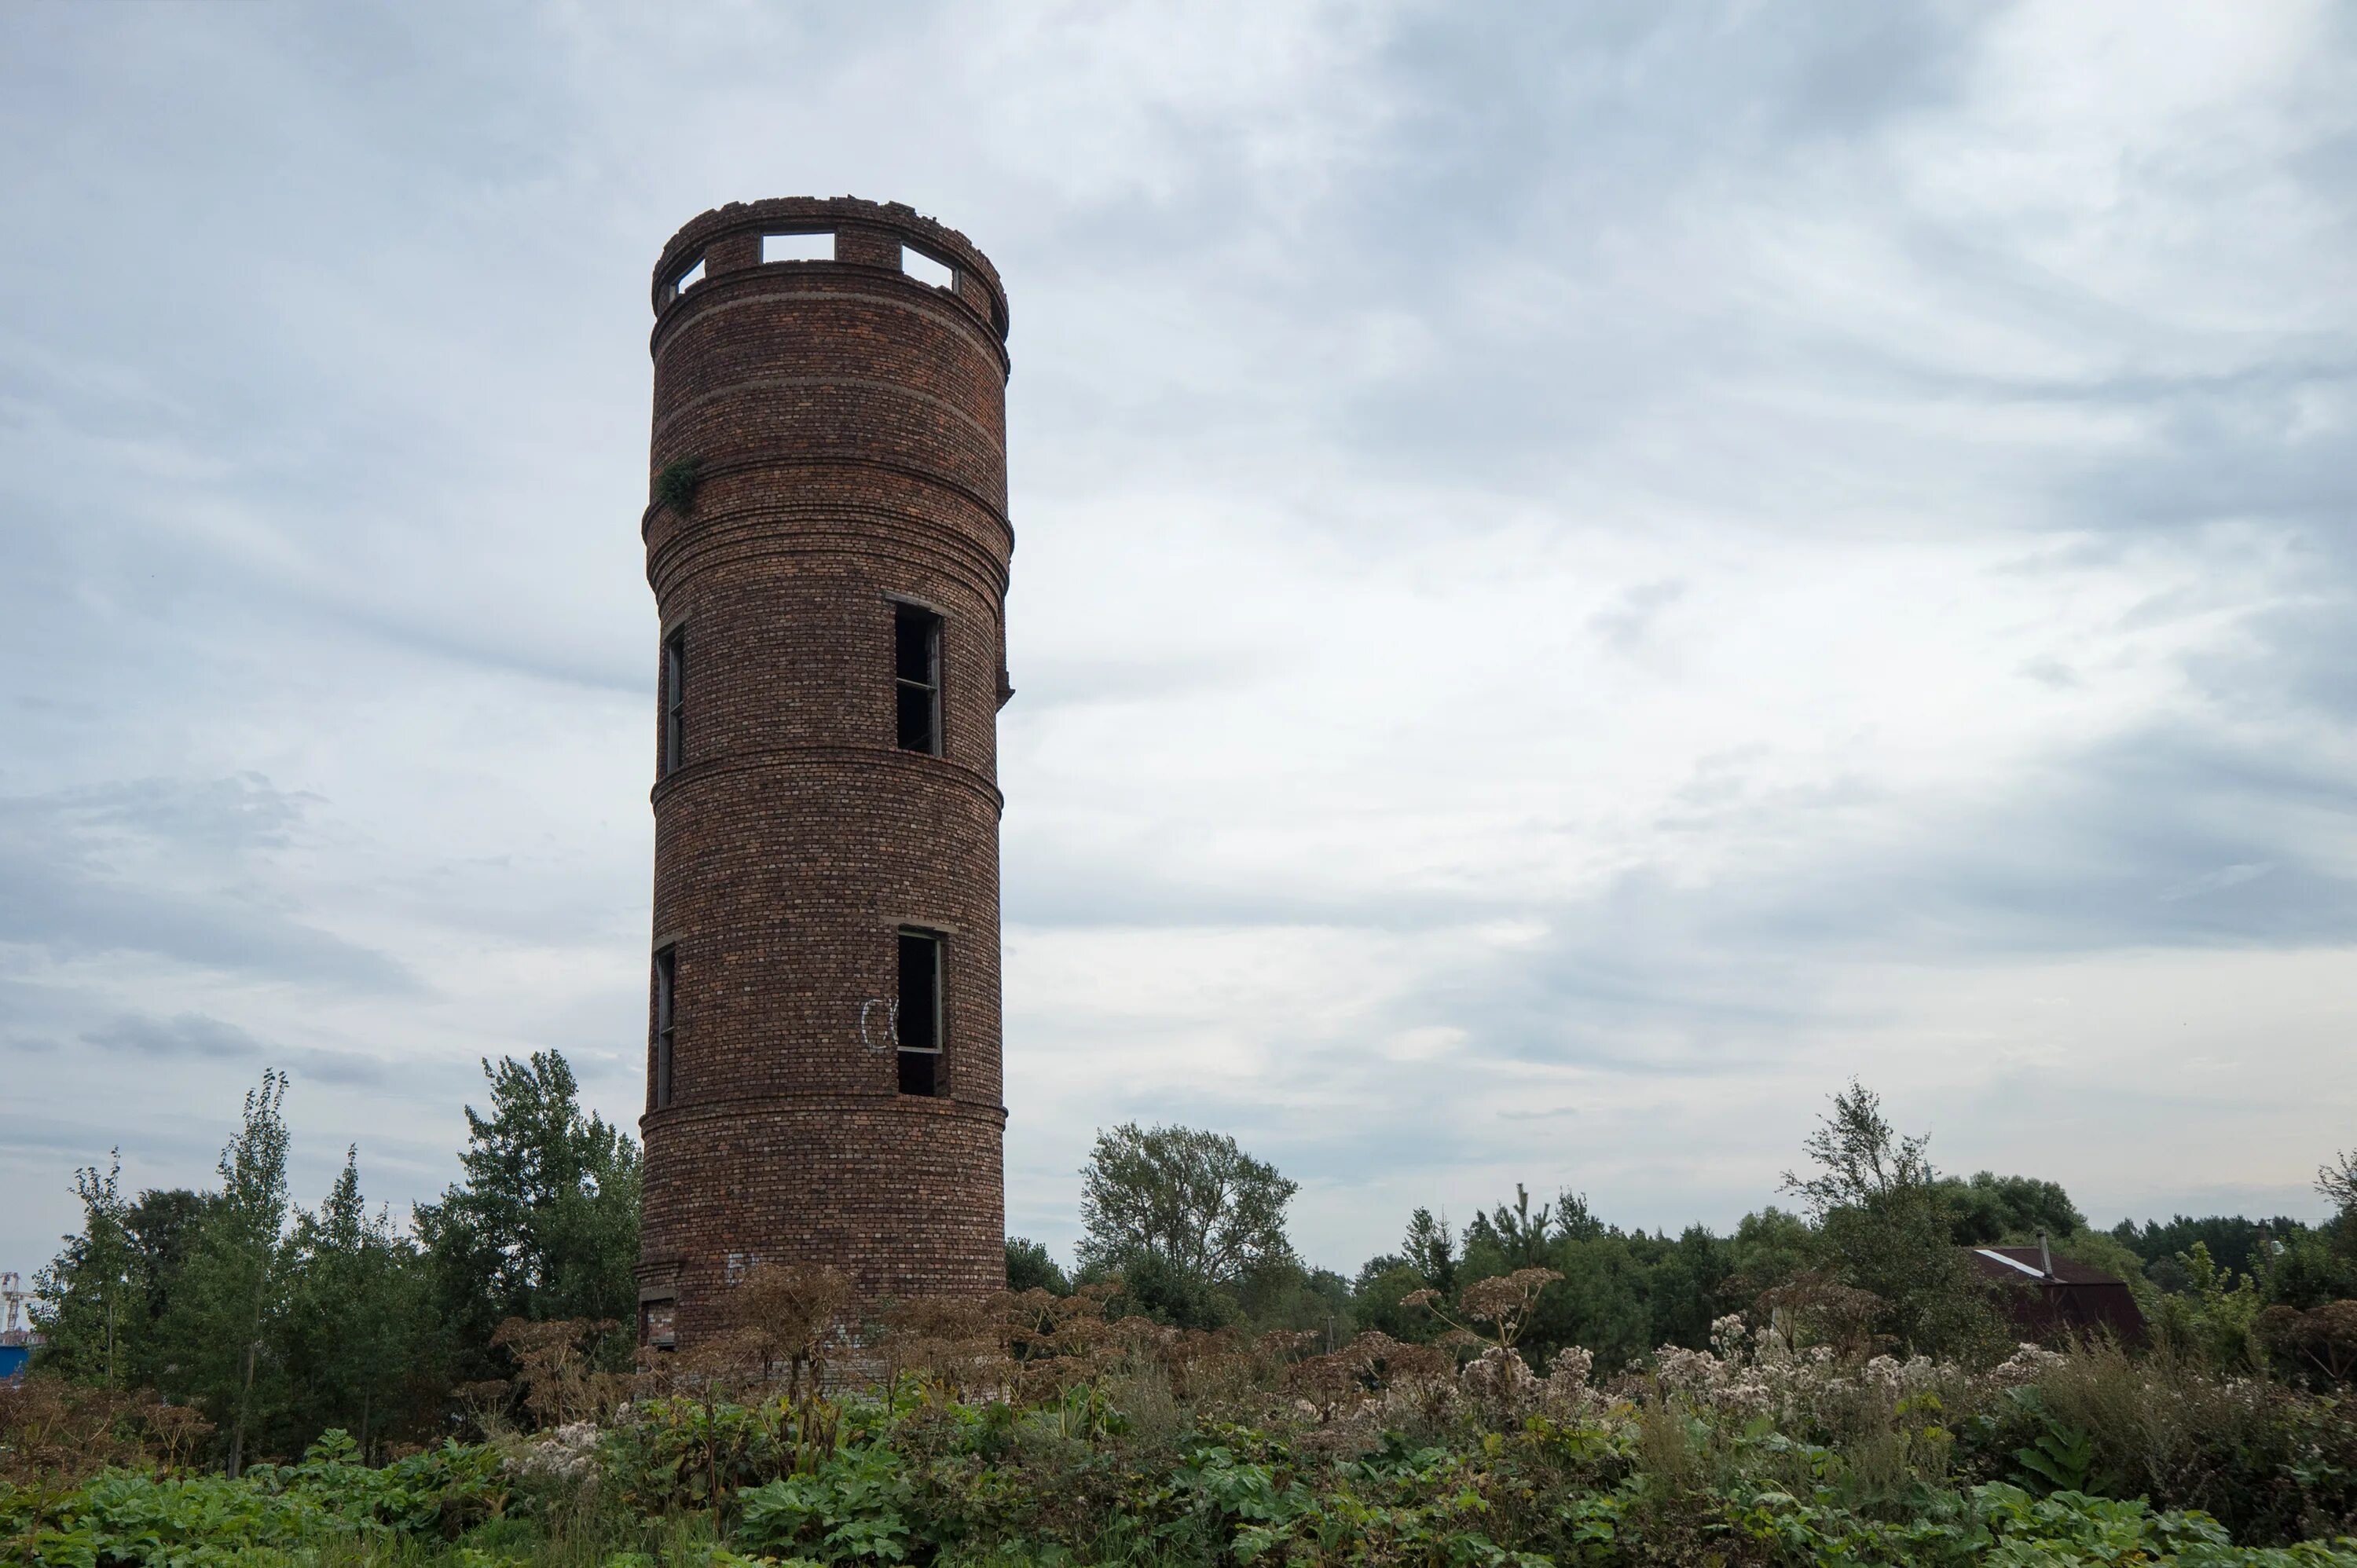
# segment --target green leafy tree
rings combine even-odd
[[[1330,1270],[1308,1268],[1289,1260],[1281,1260],[1248,1273],[1240,1283],[1235,1294],[1243,1320],[1255,1332],[1281,1330],[1318,1334],[1331,1347],[1348,1343],[1356,1331],[1351,1283]]]
[[[2261,1292],[2268,1303],[2306,1311],[2334,1302],[2357,1298],[2357,1256],[2337,1245],[2336,1231],[2346,1220],[2319,1230],[2296,1231],[2260,1254],[2256,1277]]]
[[[577,1082],[562,1054],[551,1051],[483,1065],[492,1097],[488,1117],[468,1107],[469,1147],[460,1155],[464,1179],[447,1189],[442,1200],[415,1208],[416,1233],[430,1260],[440,1316],[460,1350],[457,1376],[483,1379],[503,1370],[490,1344],[500,1323],[511,1317],[536,1320],[574,1317],[628,1324],[636,1315],[634,1282],[641,1174],[639,1150],[631,1138],[579,1106]],[[600,1351],[610,1365],[628,1356],[630,1334],[618,1328]]]
[[[1613,1372],[1629,1366],[1654,1347],[1652,1332],[1654,1263],[1668,1245],[1647,1236],[1627,1234],[1598,1219],[1582,1196],[1565,1191],[1553,1205],[1531,1206],[1526,1188],[1518,1184],[1513,1205],[1498,1205],[1469,1224],[1452,1309],[1461,1314],[1476,1289],[1524,1270],[1547,1269],[1561,1277],[1530,1304],[1518,1348],[1534,1364],[1543,1364],[1562,1348],[1577,1344],[1594,1353],[1598,1369]]]
[[[1182,1293],[1237,1286],[1251,1271],[1293,1258],[1284,1222],[1297,1185],[1243,1151],[1231,1136],[1177,1126],[1145,1128],[1128,1122],[1099,1134],[1083,1176],[1082,1211],[1084,1233],[1079,1251],[1083,1267],[1126,1275],[1151,1265]]]
[[[1592,1211],[1585,1193],[1575,1193],[1566,1188],[1559,1191],[1554,1208],[1553,1233],[1560,1240],[1577,1241],[1595,1240],[1607,1234],[1609,1228]]]
[[[1073,1284],[1044,1244],[1023,1237],[1007,1237],[1006,1242],[1007,1289],[1019,1292],[1043,1288],[1057,1295],[1070,1295]]]
[[[2164,1342],[2195,1352],[2219,1371],[2233,1375],[2264,1368],[2266,1355],[2255,1330],[2266,1302],[2253,1276],[2220,1267],[2212,1258],[2204,1242],[2197,1240],[2190,1251],[2175,1260],[2190,1283],[2187,1289],[2160,1297],[2156,1325]]]
[[[1712,1323],[1735,1305],[1723,1299],[1720,1289],[1733,1269],[1733,1247],[1698,1224],[1685,1229],[1674,1241],[1657,1243],[1658,1254],[1652,1263],[1649,1286],[1652,1346],[1674,1345],[1698,1349],[1709,1348]]]
[[[149,1353],[141,1359],[137,1376],[142,1382],[152,1384],[162,1373],[153,1358],[163,1321],[168,1316],[183,1268],[211,1199],[188,1187],[144,1190],[124,1219],[135,1249],[135,1275],[145,1302],[147,1322],[142,1343]]]
[[[1874,1294],[1882,1304],[1880,1328],[1910,1352],[1972,1357],[1990,1353],[2002,1340],[2002,1330],[1965,1251],[1953,1241],[1954,1214],[1927,1155],[1928,1137],[1899,1135],[1881,1112],[1878,1096],[1853,1079],[1803,1145],[1815,1169],[1808,1176],[1787,1172],[1783,1188],[1801,1197],[1817,1225],[1824,1248],[1842,1283]]]
[[[2240,1216],[2192,1217],[2178,1214],[2167,1222],[2123,1220],[2108,1233],[2139,1256],[2152,1283],[2165,1290],[2180,1291],[2189,1287],[2177,1259],[2201,1242],[2218,1267],[2235,1273],[2257,1273],[2263,1265],[2262,1257],[2272,1242],[2287,1240],[2308,1232],[2310,1228],[2297,1219],[2282,1216],[2261,1219]]]
[[[1120,1286],[1109,1307],[1112,1316],[1140,1316],[1178,1327],[1208,1330],[1236,1324],[1243,1313],[1235,1290],[1215,1285],[1198,1275],[1181,1270],[1158,1252],[1141,1251],[1128,1254],[1116,1269],[1104,1261],[1083,1264],[1079,1282],[1089,1285],[1117,1277]]]
[[[74,1189],[83,1208],[82,1230],[63,1239],[64,1246],[54,1261],[37,1273],[31,1321],[44,1339],[36,1364],[42,1369],[78,1382],[121,1389],[135,1380],[135,1369],[148,1329],[147,1298],[139,1265],[138,1244],[129,1227],[131,1210],[119,1193],[119,1149],[104,1172],[89,1166],[75,1172]]]
[[[1986,1245],[2003,1242],[2027,1242],[2042,1231],[2055,1239],[2084,1230],[2087,1220],[2058,1183],[2020,1176],[2001,1176],[1983,1170],[1968,1179],[1941,1177],[1937,1184],[1952,1215],[1953,1240],[1962,1245]]]
[[[2341,1263],[2341,1277],[2348,1283],[2345,1294],[2357,1297],[2357,1150],[2342,1153],[2319,1171],[2318,1190],[2334,1206],[2335,1217],[2322,1229],[2326,1244]]]
[[[420,1391],[431,1388],[431,1336],[425,1300],[426,1281],[415,1246],[395,1231],[384,1208],[371,1214],[360,1192],[356,1146],[318,1209],[297,1214],[292,1237],[293,1270],[286,1320],[287,1357],[299,1393],[296,1443],[307,1443],[323,1430],[339,1427],[354,1434],[360,1453],[366,1457]]]
[[[2317,1190],[2332,1204],[2338,1214],[2344,1217],[2357,1216],[2357,1149],[2339,1154],[2333,1161],[2319,1169]]]
[[[1561,1240],[1554,1250],[1552,1265],[1564,1278],[1540,1299],[1527,1336],[1524,1354],[1539,1365],[1566,1345],[1578,1345],[1594,1352],[1598,1369],[1609,1372],[1626,1369],[1658,1345],[1652,1334],[1654,1272],[1648,1255],[1650,1239],[1628,1236],[1609,1226],[1599,1234]]]
[[[222,1182],[198,1224],[162,1326],[170,1362],[164,1391],[201,1404],[221,1432],[230,1474],[241,1472],[253,1429],[281,1408],[285,1396],[282,1359],[274,1353],[287,1280],[287,1133],[282,1113],[286,1078],[270,1069],[259,1088],[245,1095],[242,1127],[225,1148],[217,1167]]]
[[[1455,1290],[1459,1257],[1458,1244],[1445,1214],[1437,1219],[1429,1208],[1418,1208],[1412,1213],[1403,1241],[1404,1262],[1419,1276],[1424,1285],[1450,1294]]]
[[[1506,1267],[1505,1271],[1547,1266],[1550,1254],[1552,1208],[1544,1203],[1534,1212],[1526,1188],[1517,1182],[1514,1206],[1501,1204],[1487,1215],[1477,1213],[1467,1230],[1468,1251],[1477,1244],[1494,1251]]]
[[[1719,1288],[1731,1309],[1752,1310],[1763,1292],[1777,1288],[1819,1267],[1822,1262],[1823,1240],[1801,1215],[1771,1206],[1746,1215],[1728,1241],[1729,1273]]]
[[[1437,1319],[1427,1309],[1405,1306],[1405,1298],[1421,1290],[1435,1288],[1420,1271],[1398,1254],[1381,1254],[1363,1264],[1352,1283],[1351,1309],[1354,1322],[1361,1329],[1376,1330],[1401,1341],[1425,1342],[1439,1332]]]

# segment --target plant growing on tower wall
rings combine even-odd
[[[655,500],[683,518],[693,513],[696,496],[702,481],[703,457],[692,456],[675,459],[657,473],[653,488]]]

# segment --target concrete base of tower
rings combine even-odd
[[[751,1268],[772,1262],[848,1268],[860,1298],[986,1294],[1004,1287],[1003,1108],[913,1096],[813,1095],[675,1106],[641,1119],[646,1157],[639,1283],[640,1342],[654,1348],[689,1344],[724,1321],[726,1291]]]

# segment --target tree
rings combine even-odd
[[[1733,1268],[1731,1245],[1697,1224],[1687,1228],[1675,1241],[1666,1244],[1652,1263],[1649,1283],[1652,1346],[1675,1345],[1696,1349],[1709,1348],[1711,1326],[1727,1305],[1720,1298],[1720,1288]]]
[[[2308,1233],[2309,1226],[2286,1215],[2260,1220],[2242,1216],[2191,1217],[2179,1214],[2167,1222],[2123,1220],[2108,1233],[2143,1260],[2148,1279],[2164,1289],[2177,1292],[2188,1288],[2187,1277],[2178,1260],[2199,1241],[2218,1266],[2231,1273],[2260,1273],[2273,1243],[2291,1240]]]
[[[2220,1372],[2232,1375],[2265,1367],[2265,1348],[2256,1330],[2265,1304],[2253,1276],[2218,1267],[2203,1242],[2196,1240],[2190,1251],[2175,1260],[2189,1280],[2188,1289],[2160,1297],[2154,1327],[2162,1343],[2198,1353]]]
[[[371,1215],[361,1196],[355,1146],[319,1209],[297,1213],[291,1242],[293,1261],[286,1332],[291,1374],[299,1390],[296,1444],[331,1426],[352,1432],[364,1458],[397,1417],[414,1389],[428,1343],[424,1274],[414,1244],[395,1231],[384,1208]]]
[[[2085,1230],[2086,1219],[2059,1184],[2022,1176],[2001,1176],[1982,1170],[1966,1181],[1953,1177],[1940,1178],[1939,1188],[1953,1217],[1953,1238],[1958,1244],[1976,1246],[2033,1240],[2041,1230],[2056,1240]]]
[[[38,1367],[77,1382],[120,1389],[132,1381],[133,1349],[146,1331],[148,1315],[138,1266],[138,1248],[128,1224],[130,1210],[119,1193],[119,1149],[103,1174],[92,1165],[75,1172],[74,1187],[85,1216],[81,1232],[64,1238],[60,1254],[36,1275],[32,1321],[43,1338]]]
[[[1421,1207],[1412,1212],[1403,1243],[1405,1265],[1414,1270],[1425,1284],[1446,1294],[1454,1291],[1459,1259],[1456,1241],[1445,1215],[1436,1219],[1432,1210]]]
[[[416,1233],[431,1260],[435,1288],[447,1326],[464,1348],[461,1376],[486,1378],[499,1374],[488,1347],[500,1324],[510,1318],[634,1321],[640,1167],[638,1147],[625,1133],[580,1108],[575,1076],[560,1052],[482,1063],[492,1094],[489,1117],[466,1108],[470,1144],[460,1158],[464,1176],[438,1202],[416,1207]],[[630,1334],[617,1330],[603,1357],[618,1368],[629,1356]]]
[[[2281,1239],[2258,1255],[2255,1273],[2268,1303],[2303,1311],[2357,1297],[2357,1258],[2334,1245],[2334,1233],[2347,1222],[2341,1221],[2324,1230],[2300,1230]]]
[[[1287,1259],[1253,1271],[1243,1278],[1236,1294],[1243,1321],[1256,1333],[1280,1330],[1321,1335],[1329,1348],[1348,1342],[1356,1332],[1351,1283],[1330,1270],[1307,1268]]]
[[[1557,1239],[1575,1241],[1593,1240],[1608,1232],[1608,1226],[1594,1214],[1584,1193],[1575,1193],[1567,1188],[1559,1190],[1555,1207],[1554,1231]]]
[[[1879,1097],[1853,1079],[1846,1090],[1835,1095],[1832,1112],[1821,1117],[1819,1128],[1803,1141],[1803,1149],[1819,1169],[1807,1178],[1787,1170],[1781,1187],[1802,1197],[1812,1218],[1821,1223],[1834,1210],[1861,1208],[1890,1194],[1932,1188],[1935,1176],[1926,1156],[1928,1135],[1900,1138],[1880,1112]]]
[[[242,1470],[249,1432],[281,1398],[280,1369],[270,1352],[285,1285],[288,1137],[282,1112],[287,1079],[272,1069],[245,1097],[242,1127],[225,1148],[217,1167],[222,1181],[198,1226],[163,1327],[176,1370],[167,1377],[165,1392],[200,1402],[225,1435],[229,1474]]]
[[[1298,1186],[1242,1151],[1232,1137],[1193,1129],[1126,1123],[1099,1134],[1083,1175],[1082,1262],[1101,1270],[1131,1270],[1150,1259],[1184,1289],[1234,1286],[1254,1268],[1293,1257],[1285,1230],[1286,1211]]]
[[[152,1350],[160,1324],[168,1316],[182,1270],[212,1199],[188,1188],[144,1190],[124,1217],[135,1251],[134,1266],[138,1287],[145,1302],[146,1327],[143,1342]],[[161,1373],[150,1356],[141,1363],[138,1373],[141,1381],[151,1382]]]
[[[1870,1293],[1884,1304],[1879,1326],[1911,1352],[1970,1356],[1992,1350],[1999,1339],[1998,1323],[1966,1255],[1953,1241],[1954,1215],[1927,1155],[1927,1135],[1900,1136],[1881,1113],[1878,1097],[1854,1079],[1803,1145],[1817,1168],[1812,1176],[1784,1175],[1783,1188],[1801,1196],[1814,1219],[1839,1284]]]
[[[1743,1217],[1728,1244],[1732,1271],[1721,1287],[1734,1306],[1753,1307],[1760,1294],[1814,1269],[1821,1261],[1822,1240],[1802,1217],[1771,1205]]]
[[[2357,1149],[2339,1154],[2334,1161],[2319,1168],[2317,1185],[2318,1191],[2330,1201],[2341,1217],[2357,1216]]]
[[[1008,1290],[1018,1292],[1042,1288],[1057,1295],[1069,1295],[1072,1289],[1071,1283],[1043,1243],[1019,1237],[1006,1238],[1006,1279]]]
[[[1524,1351],[1538,1365],[1574,1344],[1593,1351],[1598,1368],[1608,1372],[1621,1369],[1659,1346],[1652,1333],[1653,1268],[1646,1253],[1652,1250],[1652,1239],[1623,1234],[1617,1228],[1602,1227],[1596,1233],[1557,1241],[1552,1254],[1564,1283],[1541,1299]]]
[[[1354,1322],[1361,1330],[1375,1330],[1399,1340],[1416,1342],[1427,1341],[1437,1331],[1437,1320],[1426,1311],[1404,1305],[1406,1297],[1431,1285],[1431,1281],[1411,1263],[1397,1254],[1380,1254],[1362,1264],[1351,1284],[1351,1310]]]
[[[2334,1162],[2319,1169],[2318,1191],[2334,1206],[2336,1216],[2323,1228],[2329,1247],[2340,1257],[2349,1273],[2342,1277],[2357,1276],[2357,1149],[2340,1154]]]
[[[1512,1208],[1501,1203],[1488,1216],[1477,1212],[1467,1230],[1468,1251],[1477,1242],[1494,1249],[1512,1270],[1544,1268],[1548,1260],[1552,1208],[1544,1203],[1534,1214],[1523,1185],[1516,1183],[1516,1203]]]

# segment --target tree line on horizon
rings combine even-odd
[[[1410,1213],[1398,1248],[1367,1260],[1350,1276],[1303,1262],[1285,1229],[1297,1185],[1216,1132],[1128,1123],[1100,1132],[1082,1176],[1082,1239],[1069,1272],[1039,1241],[1007,1238],[1008,1286],[1062,1294],[1092,1283],[1114,1291],[1113,1307],[1187,1329],[1296,1330],[1340,1345],[1367,1329],[1414,1344],[1440,1342],[1466,1290],[1526,1270],[1559,1274],[1529,1316],[1523,1343],[1535,1360],[1577,1345],[1607,1373],[1635,1366],[1660,1347],[1707,1348],[1715,1320],[1767,1307],[1842,1316],[1864,1343],[1967,1360],[2002,1354],[2011,1337],[1963,1249],[2047,1238],[2055,1253],[2123,1277],[2163,1333],[2224,1369],[2268,1370],[2290,1317],[2357,1294],[2357,1154],[2319,1173],[2334,1218],[2322,1223],[2219,1216],[2093,1229],[2059,1183],[2031,1176],[1945,1175],[1930,1163],[1925,1138],[1897,1133],[1871,1091],[1852,1082],[1803,1144],[1806,1165],[1730,1231],[1622,1230],[1568,1188],[1536,1205],[1525,1189],[1457,1225],[1426,1207]],[[594,1359],[618,1371],[632,1359],[640,1153],[629,1134],[585,1110],[561,1053],[486,1062],[490,1110],[469,1108],[460,1177],[403,1228],[361,1196],[356,1147],[316,1208],[300,1207],[288,1190],[285,1076],[270,1071],[250,1093],[210,1187],[121,1191],[119,1163],[76,1173],[83,1225],[37,1279],[38,1373],[124,1391],[146,1390],[204,1412],[224,1466],[294,1453],[330,1428],[349,1430],[365,1456],[448,1434],[468,1403],[499,1396],[513,1369],[500,1330],[511,1320],[600,1324]]]

